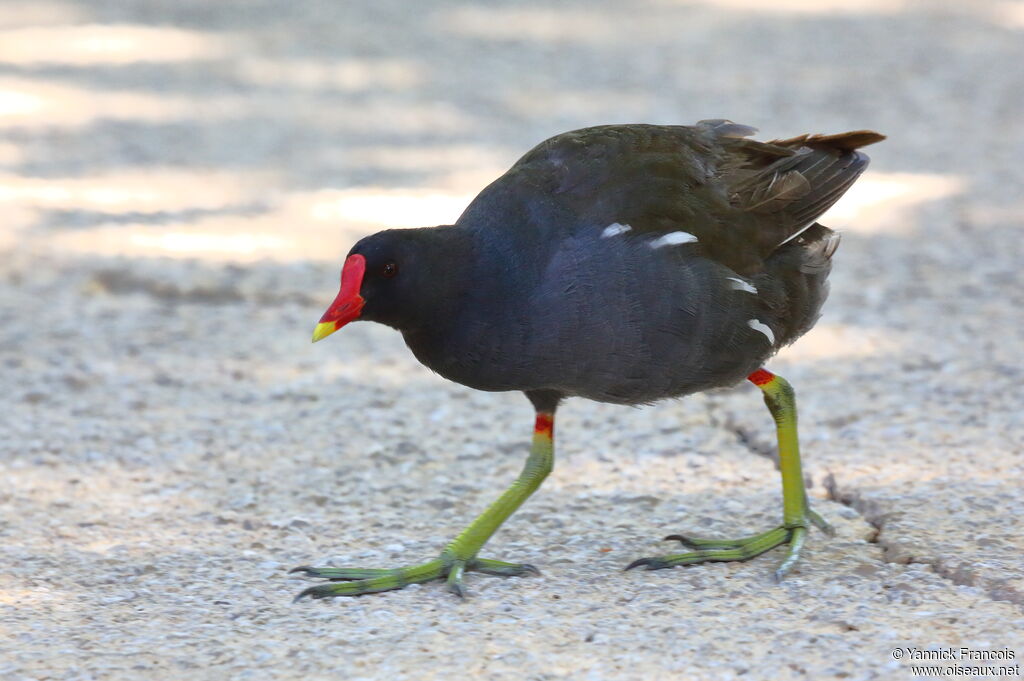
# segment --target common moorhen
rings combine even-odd
[[[831,529],[808,505],[799,456],[794,393],[788,382],[761,367],[780,347],[794,341],[813,326],[826,297],[830,260],[839,242],[838,234],[815,222],[864,172],[869,158],[857,149],[885,138],[876,132],[861,131],[760,142],[748,138],[756,129],[724,120],[703,120],[694,126],[608,125],[567,132],[542,142],[478,195],[454,225],[384,231],[359,240],[344,261],[339,294],[315,328],[314,342],[355,320],[376,321],[398,329],[419,362],[452,381],[485,391],[523,391],[537,410],[532,445],[524,470],[508,490],[431,561],[394,570],[302,566],[293,570],[330,581],[305,589],[298,598],[361,595],[441,578],[461,597],[464,571],[510,576],[538,573],[535,567],[479,557],[480,548],[553,469],[553,420],[558,403],[571,396],[627,405],[644,404],[749,380],[760,388],[776,423],[783,492],[783,523],[766,532],[732,541],[671,536],[693,551],[640,559],[629,565],[656,569],[709,561],[743,561],[786,543],[789,551],[775,574],[780,579],[796,562],[810,525]]]

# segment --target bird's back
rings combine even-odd
[[[746,138],[756,129],[722,120],[711,120],[693,126],[607,125],[567,132],[540,143],[482,193],[459,221],[470,221],[499,205],[508,209],[511,203],[527,210],[527,219],[499,222],[501,230],[561,230],[617,223],[630,225],[634,233],[659,234],[685,229],[699,238],[704,253],[743,274],[758,272],[766,259],[779,245],[810,225],[845,193],[866,167],[869,158],[857,149],[885,138],[876,132],[857,131],[835,135],[803,135],[788,139],[762,142]],[[528,219],[558,213],[573,219],[541,223]]]

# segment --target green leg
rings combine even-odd
[[[419,565],[394,569],[334,568],[298,567],[291,571],[331,581],[305,589],[296,598],[326,598],[338,596],[354,596],[402,588],[410,584],[446,579],[450,591],[464,597],[463,576],[467,570],[502,576],[516,576],[540,573],[531,565],[510,563],[477,557],[478,551],[498,529],[526,500],[540,485],[552,469],[554,452],[553,441],[554,408],[548,411],[538,410],[530,455],[519,477],[504,493],[445,548],[437,559]]]
[[[795,566],[811,523],[831,536],[834,532],[830,525],[808,505],[801,466],[797,430],[797,413],[794,393],[790,385],[782,378],[762,369],[747,377],[762,390],[765,402],[776,423],[783,492],[783,523],[767,532],[732,540],[698,539],[682,535],[671,535],[665,540],[677,540],[695,551],[640,559],[630,564],[626,569],[643,566],[650,570],[704,562],[747,560],[781,545],[788,545],[787,555],[776,571],[776,578],[780,580]]]

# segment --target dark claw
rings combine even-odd
[[[332,584],[328,583],[309,587],[300,592],[293,600],[293,604],[307,597],[316,600],[339,597],[354,597],[364,595],[371,592],[342,593],[338,593]]]
[[[357,581],[365,577],[347,577],[325,576],[321,569],[316,567],[308,566],[300,566],[289,570],[288,574],[301,573],[305,576],[310,577],[317,577],[325,579],[332,582]]]
[[[672,534],[674,535],[669,535],[663,538],[663,541],[678,541],[686,547],[694,549],[698,548],[690,539],[683,535],[679,534]]]
[[[318,586],[314,586],[305,589],[292,599],[293,604],[297,603],[307,596],[315,600],[325,598],[329,595],[323,593]]]
[[[308,566],[300,566],[289,570],[288,574],[301,573],[308,577],[318,577],[326,579],[333,582],[348,581],[355,581],[362,578],[360,577],[347,577],[325,576],[320,568],[306,565]]]
[[[651,557],[647,558],[642,558],[634,561],[624,569],[627,571],[640,566],[646,566],[645,570],[655,570],[673,567],[673,565],[658,557]]]
[[[541,576],[540,570],[534,566],[529,564],[514,564],[502,566],[491,567],[483,565],[476,561],[471,561],[467,566],[466,570],[488,575],[507,577],[519,577],[527,575],[532,575]]]
[[[466,596],[465,591],[462,585],[458,583],[453,582],[448,585],[449,591],[459,597],[459,598],[464,600]]]

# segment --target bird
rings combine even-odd
[[[774,576],[780,580],[796,565],[811,525],[831,535],[831,525],[809,506],[801,467],[794,388],[764,366],[769,358],[814,327],[828,293],[828,277],[840,235],[815,221],[864,173],[870,159],[858,149],[886,138],[870,130],[756,141],[757,129],[720,118],[689,125],[615,124],[568,131],[541,142],[477,195],[453,225],[385,230],[359,240],[344,259],[338,294],[314,329],[314,343],[355,321],[373,321],[396,329],[419,362],[446,379],[482,391],[522,391],[535,408],[533,436],[526,464],[510,487],[432,560],[399,568],[298,567],[291,571],[322,580],[299,593],[296,599],[364,595],[436,580],[463,597],[467,572],[513,577],[540,574],[535,566],[480,556],[484,544],[542,483],[554,466],[554,414],[562,401],[576,397],[613,404],[645,405],[747,381],[759,387],[776,427],[783,502],[782,522],[764,532],[734,540],[671,535],[686,551],[637,559],[626,568],[660,569],[713,561],[744,561],[781,546],[786,553]]]

